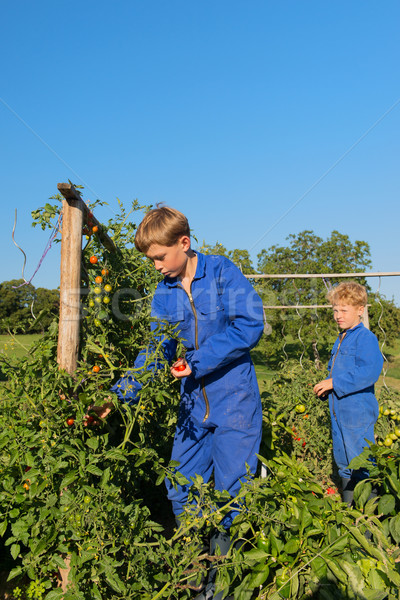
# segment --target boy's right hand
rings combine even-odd
[[[188,364],[184,359],[181,358],[173,364],[170,370],[172,375],[176,378],[181,378],[189,376],[192,372]]]
[[[332,378],[328,378],[321,381],[314,386],[313,390],[316,395],[320,398],[326,398],[329,391],[333,390],[333,380]]]

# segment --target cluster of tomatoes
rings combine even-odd
[[[101,270],[101,274],[96,275],[94,279],[94,286],[90,290],[88,304],[89,308],[93,309],[97,309],[95,316],[94,323],[96,326],[100,326],[101,322],[99,318],[100,309],[105,309],[107,305],[111,302],[110,294],[113,290],[111,283],[104,283],[109,275],[109,269],[103,267]],[[98,265],[98,256],[92,255],[89,260],[92,266]]]
[[[99,226],[94,224],[93,219],[93,214],[90,210],[88,214],[87,224],[83,227],[83,231],[81,232],[87,237],[85,238],[89,240],[92,234],[97,234],[99,231]]]
[[[381,406],[379,409],[379,416],[382,417],[382,416],[387,417],[390,419],[394,427],[382,440],[378,440],[377,445],[382,446],[391,447],[400,437],[400,425],[395,426],[400,420],[400,415],[395,409],[391,409],[385,406]]]

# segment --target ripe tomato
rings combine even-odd
[[[98,261],[98,257],[94,255],[92,255],[89,260],[91,264],[96,264]]]
[[[295,406],[295,411],[300,414],[305,412],[306,408],[305,408],[304,404],[299,404]]]
[[[99,231],[99,227],[97,226],[93,226],[92,231],[93,233],[97,233]]]
[[[29,487],[28,483],[24,483],[23,486],[26,491],[30,490],[29,489]]]
[[[103,280],[102,276],[96,276],[95,281],[96,284],[101,284]]]
[[[109,274],[109,270],[104,268],[103,268],[101,272],[101,273],[103,276],[107,276]]]
[[[110,284],[106,284],[104,287],[104,290],[107,292],[111,292],[112,290],[112,286]]]
[[[185,370],[186,369],[186,365],[185,364],[181,364],[176,367],[174,367],[175,370],[181,372]]]
[[[92,370],[94,373],[98,373],[100,371],[100,367],[98,365],[94,365],[92,369]]]
[[[67,425],[70,426],[74,425],[75,419],[71,417],[67,419]]]

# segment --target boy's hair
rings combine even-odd
[[[179,211],[170,207],[157,204],[155,209],[150,210],[145,216],[138,228],[134,240],[136,248],[141,252],[146,254],[152,244],[167,246],[172,246],[177,243],[180,237],[185,236],[190,237],[190,228],[187,218]]]
[[[352,305],[353,306],[366,306],[367,302],[367,293],[365,287],[355,282],[349,281],[351,282],[344,282],[335,287],[328,292],[327,298],[333,306],[334,305],[339,303]]]

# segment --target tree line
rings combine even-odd
[[[265,313],[270,334],[264,337],[257,348],[261,358],[273,364],[283,359],[285,353],[291,355],[304,353],[309,358],[325,360],[337,331],[330,309],[295,309],[296,305],[327,305],[326,294],[329,288],[340,281],[334,278],[320,279],[289,279],[254,279],[253,284],[261,296],[265,306],[285,305],[294,307],[289,309],[266,309]],[[325,240],[309,230],[287,236],[287,244],[283,246],[274,245],[261,251],[257,256],[257,264],[254,266],[247,249],[229,249],[217,242],[213,245],[203,243],[199,249],[202,253],[223,255],[229,258],[247,275],[254,273],[278,274],[287,273],[340,273],[363,272],[371,270],[371,256],[369,244],[364,241],[351,242],[348,236],[335,231]],[[0,283],[0,332],[5,333],[10,330],[19,333],[40,333],[46,330],[52,321],[59,313],[59,290],[34,287],[20,279]],[[361,277],[356,280],[367,288],[369,299],[368,309],[371,329],[377,334],[381,341],[392,342],[400,337],[400,309],[393,301],[377,294],[372,290],[366,279]]]

